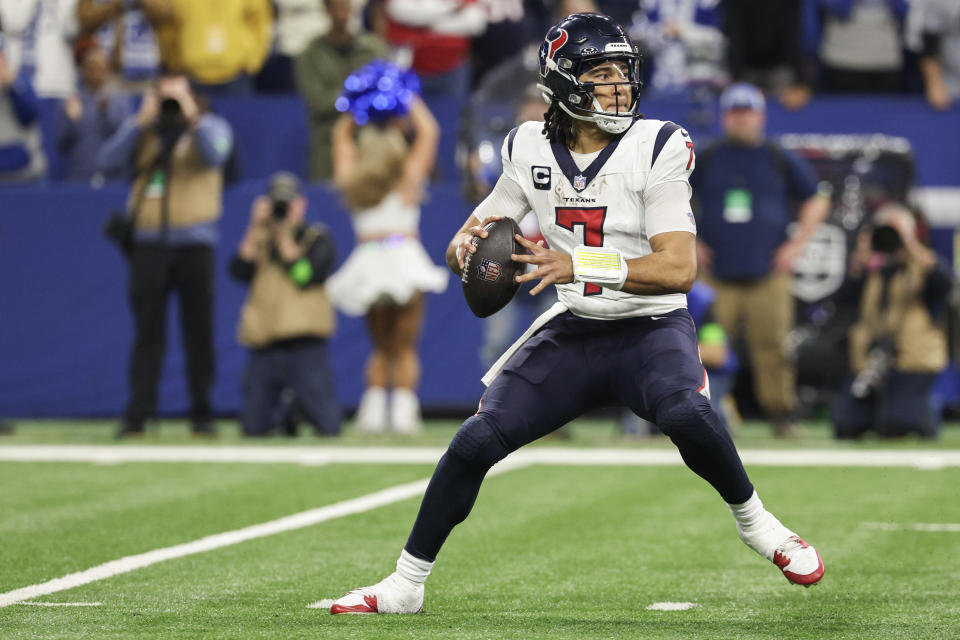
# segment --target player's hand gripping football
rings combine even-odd
[[[558,251],[550,250],[543,246],[543,240],[534,243],[519,235],[514,236],[530,253],[526,254],[511,254],[512,261],[536,265],[536,270],[517,276],[516,281],[521,283],[539,278],[540,282],[530,291],[530,295],[536,295],[546,288],[549,284],[563,284],[573,282],[574,274],[572,257],[568,254]]]
[[[488,232],[483,228],[490,223],[501,220],[503,216],[488,216],[479,224],[460,231],[454,238],[452,243],[455,247],[455,254],[458,269],[454,270],[458,273],[462,272],[466,253],[476,253],[477,248],[473,241],[474,237],[487,238]]]

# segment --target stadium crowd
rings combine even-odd
[[[932,110],[951,110],[960,98],[960,4],[953,0],[329,0],[234,0],[214,3],[183,0],[0,0],[0,185],[43,181],[99,184],[116,180],[133,182],[130,209],[155,201],[133,238],[131,301],[139,327],[131,365],[132,398],[122,433],[138,433],[154,408],[164,331],[154,323],[171,288],[209,282],[210,254],[223,184],[242,179],[229,118],[216,115],[217,104],[251,96],[287,94],[303,99],[310,133],[306,181],[335,180],[337,136],[349,138],[337,103],[349,74],[377,58],[388,58],[416,72],[425,105],[440,98],[460,117],[456,145],[430,152],[456,154],[467,200],[478,202],[498,178],[498,154],[488,149],[492,131],[502,135],[520,121],[544,117],[535,87],[536,53],[547,27],[568,13],[599,10],[626,26],[643,53],[645,96],[680,96],[711,108],[732,85],[738,92],[723,109],[763,112],[765,100],[778,100],[786,109],[803,109],[815,94],[874,93],[923,95]],[[940,319],[950,281],[929,251],[920,247],[925,227],[921,215],[914,223],[879,224],[900,234],[888,256],[902,249],[909,277],[860,253],[850,268],[855,281],[867,281],[853,362],[862,370],[877,343],[895,344],[884,365],[908,377],[923,398],[930,392],[934,374],[946,364],[946,346]],[[703,274],[717,296],[708,338],[701,331],[701,348],[736,339],[736,308],[751,307],[737,296],[756,292],[767,271],[738,272],[744,262],[722,226],[743,210],[743,201],[731,202],[732,188],[709,180],[703,155],[695,196],[716,198],[700,204],[701,228],[709,232],[700,267],[717,258],[723,273]],[[787,311],[774,331],[767,316],[754,318],[745,340],[750,348],[758,397],[780,435],[792,435],[797,406],[785,343],[792,321]],[[335,338],[332,317],[294,334],[277,335],[250,320],[258,309],[247,307],[240,338],[253,352],[247,383],[258,389],[292,347],[314,347],[316,361],[325,366],[324,341]],[[209,345],[211,291],[198,292],[198,312],[184,311],[194,347],[189,366],[195,433],[211,432],[207,395],[215,367]],[[289,245],[285,265],[307,264],[312,271],[286,293],[290,305],[330,304],[325,300],[296,298],[310,286],[321,287],[331,269],[333,247],[315,250],[324,233],[305,224],[306,203],[291,199],[298,217],[282,222],[297,233],[299,247]],[[252,205],[250,232],[236,254],[231,271],[262,298],[264,285],[254,278],[272,278],[283,287],[284,272],[269,272],[269,205],[262,199]],[[155,235],[154,230],[179,223],[174,202],[166,212],[165,179],[179,179],[176,169],[160,166],[190,126],[199,133],[191,139],[198,162],[183,161],[183,171],[210,205],[183,218],[179,233]],[[793,193],[779,196],[778,230],[755,240],[774,251],[786,232],[788,196],[814,203],[818,188],[811,169],[792,153],[778,148],[762,160],[778,172],[785,161]],[[386,408],[372,409],[392,373],[377,374],[398,321],[393,315],[379,321],[371,316],[371,334],[376,346],[368,371],[367,429],[382,430]],[[406,373],[398,386],[408,410],[393,425],[406,434],[419,430],[415,342],[421,321],[415,318],[401,341]],[[298,385],[272,376],[268,400],[251,400],[244,415],[246,433],[259,434],[287,418],[274,415],[278,397]],[[185,125],[169,142],[158,135],[156,158],[138,147],[138,130],[163,118],[164,99],[176,102]],[[936,435],[936,424],[909,422],[917,407],[904,401],[894,425],[883,421],[882,435]],[[863,432],[864,396],[843,397],[837,435],[850,438]],[[523,328],[504,323],[506,313],[490,325],[482,357],[490,363]],[[905,318],[927,332],[924,348],[938,350],[935,358],[904,358],[916,333],[904,329]],[[299,401],[319,433],[339,433],[339,417]],[[417,235],[411,213],[398,230],[386,225],[371,236],[357,229],[358,241]],[[433,118],[425,106],[408,137],[428,136]],[[443,174],[430,158],[404,193],[417,193],[428,173]],[[775,274],[786,275],[802,246],[792,246],[790,256],[778,256]],[[312,387],[332,398],[332,382],[325,371]],[[803,231],[805,240],[827,213],[821,209]],[[419,203],[419,195],[406,195],[397,212]],[[771,278],[783,295],[789,289],[783,277]],[[711,146],[711,167],[724,150]],[[356,208],[381,206],[379,199]],[[150,278],[159,269],[168,279]]]
[[[715,99],[725,85],[739,80],[753,83],[791,108],[801,108],[814,93],[924,93],[931,107],[945,110],[960,97],[960,7],[949,0],[672,0],[242,0],[216,4],[176,0],[3,0],[0,5],[0,79],[9,108],[3,111],[2,181],[38,179],[85,181],[95,174],[115,178],[96,165],[96,150],[157,76],[167,71],[187,75],[198,94],[211,98],[271,93],[298,93],[308,105],[312,134],[310,179],[330,179],[329,134],[337,112],[332,105],[347,74],[374,58],[390,56],[417,71],[426,101],[439,94],[467,100],[497,68],[537,44],[555,16],[580,11],[603,11],[628,27],[647,61],[644,68],[646,95],[690,93]],[[65,172],[45,172],[37,135],[56,136],[58,151],[68,159]],[[37,99],[55,101],[61,115],[56,130],[37,132]]]

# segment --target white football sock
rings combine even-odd
[[[738,524],[742,527],[749,528],[756,524],[761,517],[766,511],[755,490],[750,498],[745,502],[741,504],[728,504],[730,509]]]
[[[780,523],[778,519],[765,509],[756,492],[743,504],[728,504],[731,511],[737,523],[738,534],[741,540],[761,555],[772,561],[775,549],[793,533]]]
[[[404,549],[401,553],[396,565],[396,573],[412,583],[419,585],[424,584],[432,569],[434,562],[423,560],[415,557]]]

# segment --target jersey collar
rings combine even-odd
[[[582,171],[578,168],[570,153],[569,149],[565,145],[555,141],[550,144],[555,159],[561,170],[571,185],[578,193],[584,191],[597,175],[623,138],[633,125],[629,128],[615,137],[600,153],[587,168]]]

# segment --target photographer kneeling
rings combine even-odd
[[[130,360],[130,399],[118,437],[142,434],[145,421],[155,413],[159,378],[164,351],[167,301],[174,290],[178,294],[189,390],[192,430],[195,435],[214,434],[209,396],[214,376],[213,313],[214,253],[222,207],[223,169],[233,142],[231,126],[219,116],[203,112],[185,76],[166,75],[145,92],[138,113],[126,120],[112,137],[105,142],[98,155],[98,169],[106,174],[134,167],[134,179],[128,203],[128,214],[114,216],[105,230],[128,254],[130,270],[129,296],[135,322],[135,339]]]
[[[341,415],[327,358],[327,338],[333,333],[335,317],[323,285],[333,266],[335,250],[328,234],[321,225],[308,225],[305,220],[306,200],[300,193],[295,176],[282,173],[272,179],[267,196],[259,196],[252,205],[250,223],[230,265],[231,275],[250,284],[239,327],[239,341],[251,350],[244,378],[245,392],[241,421],[246,436],[265,436],[275,425],[282,392],[287,388],[294,392],[297,407],[319,435],[338,436],[341,426]]]
[[[850,275],[854,283],[862,286],[858,319],[849,331],[849,353],[851,376],[833,408],[832,416],[837,439],[860,438],[866,431],[875,430],[879,437],[899,437],[913,432],[925,438],[937,437],[939,423],[930,410],[931,392],[937,376],[947,364],[947,340],[940,321],[945,310],[952,277],[949,267],[938,261],[936,254],[918,239],[916,218],[905,206],[889,202],[877,210],[870,224],[861,231],[850,265]]]

